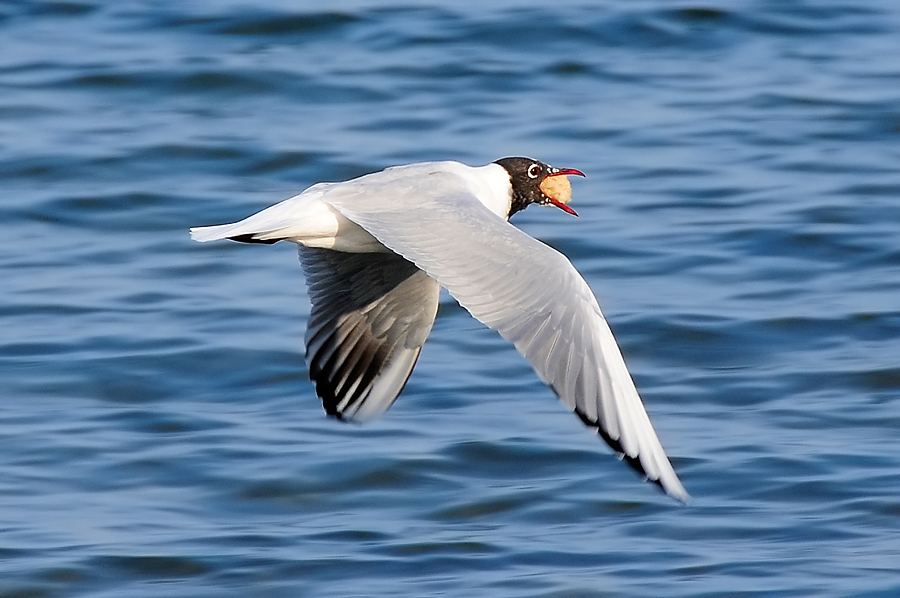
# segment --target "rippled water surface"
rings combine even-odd
[[[898,596],[900,581],[900,8],[894,0],[717,3],[639,2],[99,2],[0,2],[0,317],[0,597],[438,596],[475,597]],[[341,180],[399,163],[441,158],[482,164],[506,155],[529,155],[588,173],[574,184],[577,221],[558,211],[532,209],[516,218],[518,226],[565,252],[591,283],[615,331],[661,437],[694,501],[684,508],[640,480],[553,398],[514,350],[446,297],[431,339],[404,394],[384,418],[362,427],[326,418],[304,370],[302,339],[309,302],[292,246],[197,245],[188,239],[187,227],[235,220],[320,180]]]

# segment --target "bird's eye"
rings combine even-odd
[[[540,174],[541,168],[537,163],[530,165],[527,171],[527,175],[531,178],[536,178]]]

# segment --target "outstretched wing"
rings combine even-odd
[[[364,190],[345,185],[324,193],[322,199],[366,230],[387,247],[413,263],[446,288],[475,317],[513,343],[560,398],[634,467],[683,503],[690,499],[673,469],[657,437],[611,331],[587,283],[563,255],[512,226],[480,203],[466,181],[451,173],[436,171],[428,173],[417,172],[407,181],[394,181],[382,192],[371,184]]]
[[[406,384],[436,317],[440,288],[437,282],[406,259],[391,253],[348,253],[300,246],[300,257],[307,280],[312,307],[306,335],[307,359],[310,375],[327,413],[343,419],[362,421],[376,417],[388,409]]]

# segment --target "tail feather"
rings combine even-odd
[[[200,242],[206,242],[226,239],[246,243],[251,243],[272,244],[289,236],[285,234],[278,234],[278,231],[264,231],[246,232],[246,227],[238,227],[242,223],[238,223],[201,227],[194,227],[190,229],[191,238],[195,241]]]
[[[202,242],[206,242],[225,239],[241,235],[241,233],[236,233],[235,229],[239,223],[226,224],[214,226],[194,227],[190,229],[191,238],[195,241]],[[252,236],[252,233],[248,236]]]
[[[378,252],[387,250],[379,242],[362,228],[342,215],[328,204],[320,199],[329,184],[319,184],[296,196],[261,211],[235,223],[190,228],[191,236],[195,241],[204,242],[229,239],[246,243],[272,244],[280,240],[287,240],[310,247],[317,247],[350,252]]]
[[[213,226],[195,227],[190,229],[192,239],[199,242],[206,242],[227,239],[232,239],[244,242],[258,242],[263,241],[274,242],[287,235],[280,235],[275,232],[294,227],[300,222],[307,220],[309,207],[316,204],[315,200],[306,192],[265,209],[238,222]]]

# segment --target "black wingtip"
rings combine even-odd
[[[653,483],[661,489],[665,491],[660,480],[650,478],[640,461],[638,456],[633,457],[626,454],[621,444],[618,440],[612,438],[602,429],[597,421],[592,421],[576,409],[575,412],[585,425],[595,429],[599,436],[616,452],[618,456],[645,480]]]

